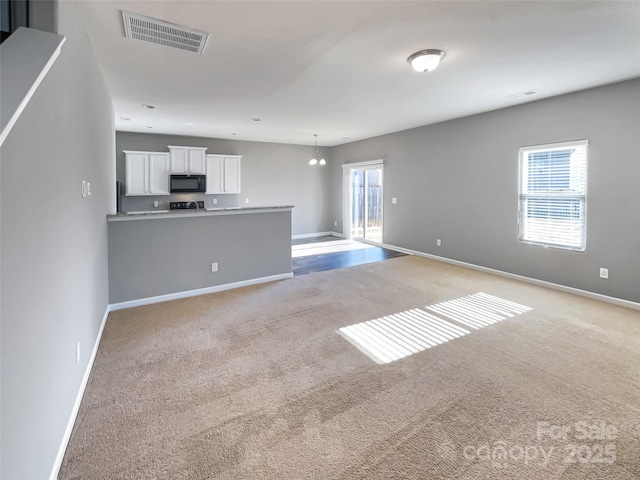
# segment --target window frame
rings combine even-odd
[[[588,149],[589,143],[587,139],[538,145],[523,146],[519,148],[518,163],[518,204],[517,211],[518,241],[523,244],[583,253],[586,251],[587,235],[588,155]],[[584,188],[583,193],[570,194],[568,193],[555,194],[549,193],[524,193],[524,183],[525,179],[524,174],[525,158],[528,162],[528,155],[535,152],[539,152],[547,150],[560,150],[578,147],[585,147],[584,160]],[[582,237],[578,246],[527,239],[524,238],[526,218],[524,217],[526,211],[523,207],[527,198],[547,198],[551,200],[558,199],[578,199],[581,203],[581,209],[583,213],[580,217],[583,225],[582,232]]]

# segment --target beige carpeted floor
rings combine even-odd
[[[371,264],[303,276],[278,282],[110,313],[59,478],[272,479],[640,479],[640,312],[615,306],[409,255]],[[469,333],[389,364],[377,364],[337,332],[338,328],[472,294],[480,291],[533,309]]]

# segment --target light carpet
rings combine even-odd
[[[111,312],[58,478],[260,479],[640,479],[640,312],[415,256],[405,257],[186,299]],[[468,332],[384,363],[378,363],[338,330],[416,309],[429,314],[430,327],[405,313],[406,342],[428,344],[427,338],[411,338],[414,332],[464,330]],[[466,310],[456,319],[450,308],[480,293],[529,309],[473,329],[474,314]],[[397,349],[400,335],[390,323],[368,323],[379,340],[385,330]]]

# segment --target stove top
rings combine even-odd
[[[194,209],[192,210],[204,209],[204,201],[188,201],[184,202],[170,202],[170,210],[185,210]]]

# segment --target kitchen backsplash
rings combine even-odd
[[[245,206],[245,199],[239,194],[205,195],[207,194],[171,194],[173,195],[153,196],[128,196],[122,195],[122,212],[133,211],[141,211],[168,210],[170,202],[193,201],[205,201],[205,208],[218,207]],[[154,202],[158,202],[158,207],[154,206]],[[213,202],[217,199],[217,203]]]

